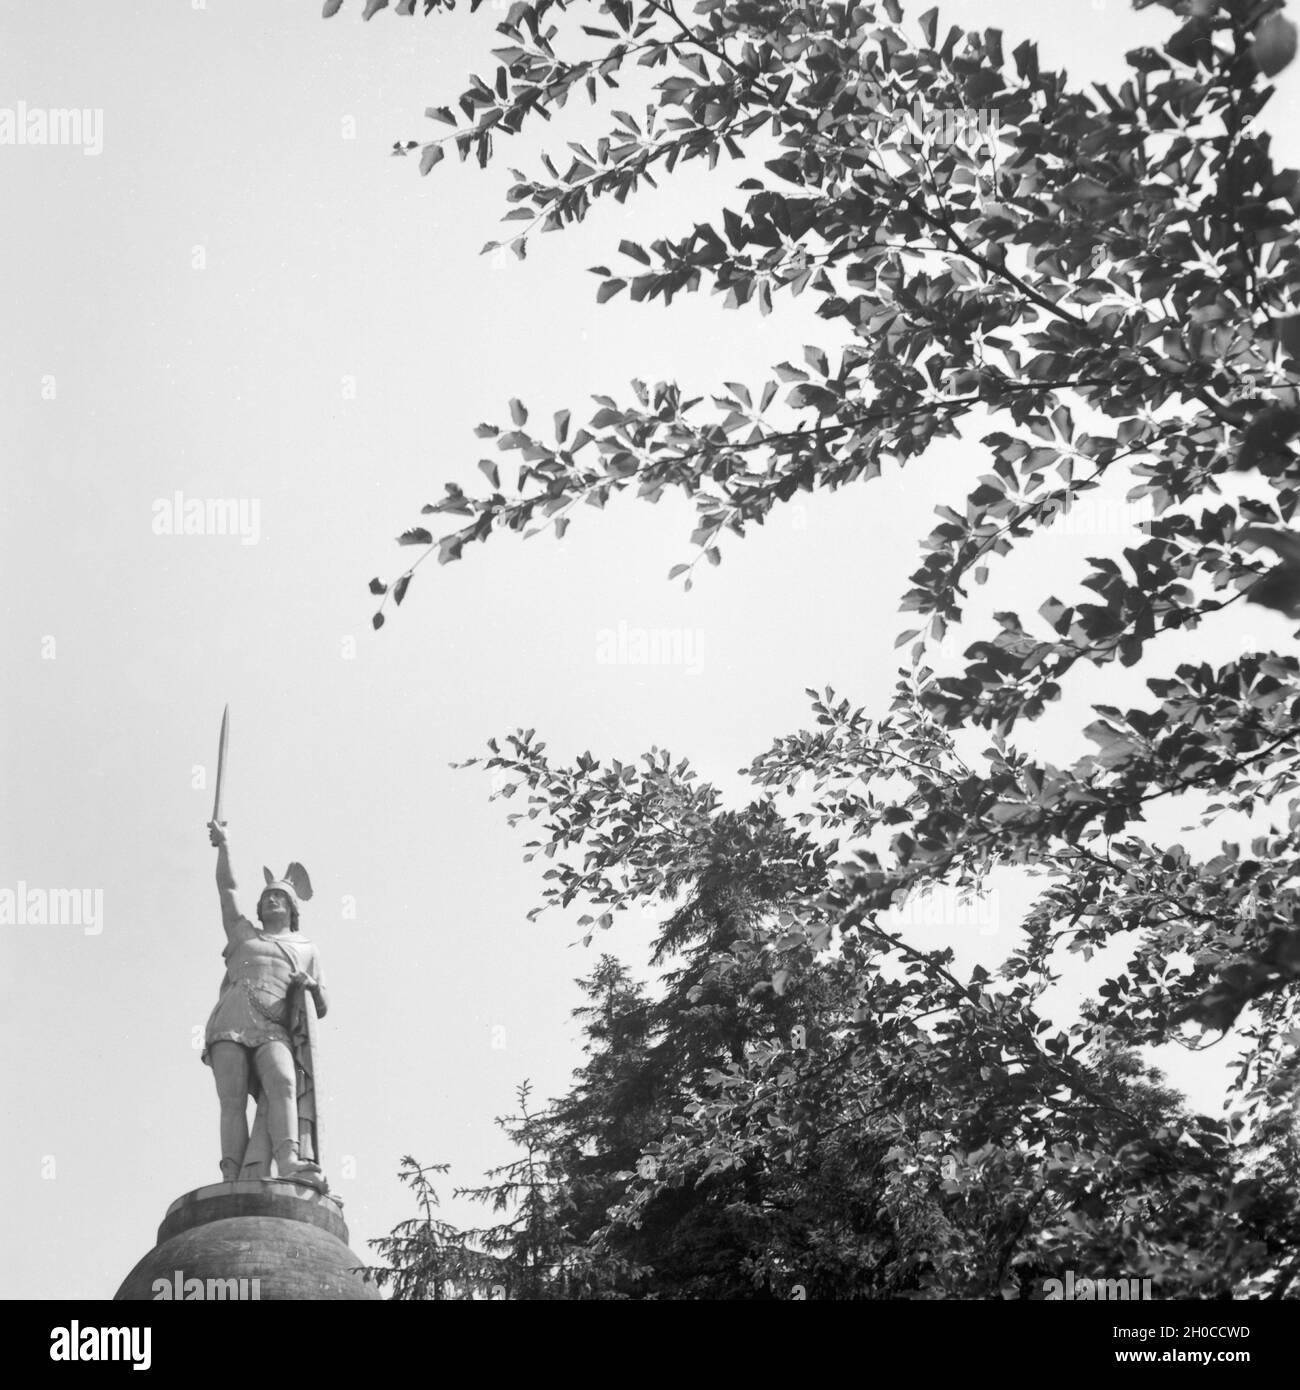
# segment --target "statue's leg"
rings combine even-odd
[[[288,1046],[281,1042],[267,1042],[258,1047],[254,1055],[254,1062],[261,1087],[271,1147],[278,1161],[286,1139],[297,1137],[296,1079],[292,1054]]]
[[[256,1051],[255,1060],[266,1106],[267,1126],[278,1173],[282,1176],[292,1176],[299,1167],[298,1152],[296,1077],[292,1052],[286,1044],[277,1041],[263,1044]]]
[[[249,1141],[239,1175],[241,1179],[254,1180],[269,1178],[271,1174],[271,1142],[269,1133],[266,1098],[264,1091],[257,1105]]]
[[[280,1042],[270,1042],[258,1047],[254,1060],[266,1102],[267,1123],[278,1176],[308,1182],[324,1191],[329,1190],[317,1164],[300,1160],[297,1124],[297,1098],[295,1065],[290,1047]]]
[[[239,1043],[226,1040],[212,1043],[209,1052],[220,1104],[221,1171],[226,1181],[235,1181],[242,1166],[249,1139],[247,1116],[249,1061],[246,1049]]]

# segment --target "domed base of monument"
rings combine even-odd
[[[156,1246],[130,1272],[115,1295],[115,1301],[218,1300],[301,1301],[360,1301],[381,1299],[377,1287],[356,1271],[361,1262],[348,1247],[348,1233],[340,1202],[308,1185],[286,1179],[218,1183],[188,1192],[171,1204],[159,1229]]]

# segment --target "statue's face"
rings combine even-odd
[[[289,925],[291,917],[289,898],[281,889],[268,889],[263,893],[259,904],[260,916],[264,926],[273,928]]]

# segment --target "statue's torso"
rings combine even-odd
[[[273,937],[244,920],[235,928],[224,952],[228,966],[218,1002],[208,1022],[205,1037],[204,1061],[213,1042],[231,1040],[253,1048],[269,1041],[289,1042],[287,1031],[287,997],[292,974],[299,968],[319,980],[319,966],[315,945],[296,932]]]

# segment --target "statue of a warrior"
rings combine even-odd
[[[239,909],[224,820],[209,822],[210,841],[218,850],[216,876],[226,943],[223,953],[226,965],[219,998],[207,1024],[202,1060],[213,1069],[220,1103],[221,1170],[225,1181],[269,1177],[272,1156],[278,1176],[328,1189],[321,1172],[316,1102],[315,1018],[326,1013],[327,1005],[317,948],[299,929],[300,905],[312,897],[311,881],[300,863],[291,863],[281,879],[264,869],[266,884],[256,905],[257,926]],[[251,1137],[246,1109],[250,1095],[258,1104]]]

